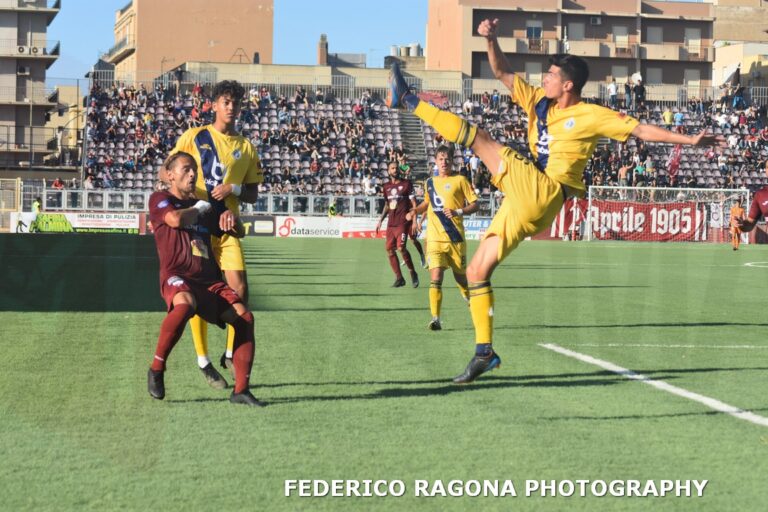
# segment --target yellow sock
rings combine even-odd
[[[227,323],[227,338],[226,351],[227,357],[232,357],[235,337],[235,330],[233,326]]]
[[[430,306],[430,310],[433,317],[439,317],[441,308],[442,298],[442,283],[431,280],[429,292]]]
[[[413,113],[432,127],[447,140],[458,144],[465,147],[470,147],[474,141],[477,131],[477,127],[464,120],[451,112],[443,111],[435,107],[424,101],[420,101]]]
[[[457,285],[463,298],[468,301],[469,299],[469,290],[467,286],[462,285],[462,284],[457,282]]]
[[[208,355],[207,330],[207,322],[197,315],[195,315],[190,319],[189,323],[195,349],[198,357],[204,357]]]
[[[476,344],[492,344],[493,312],[494,298],[490,282],[469,283],[470,305],[471,314],[475,330],[476,340]]]

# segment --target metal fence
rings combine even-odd
[[[148,201],[152,191],[129,191],[110,189],[65,189],[59,190],[48,187],[40,180],[24,182],[21,204],[23,211],[30,211],[33,200],[39,197],[44,211],[85,211],[148,212]],[[281,194],[262,194],[254,204],[242,204],[243,213],[278,215],[324,216],[328,214],[330,206],[334,204],[337,215],[374,218],[379,216],[383,208],[384,200],[382,196],[348,196]],[[492,197],[479,198],[480,208],[475,217],[492,217],[499,205],[498,201]]]

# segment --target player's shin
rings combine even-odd
[[[173,308],[162,322],[159,336],[152,364],[151,369],[155,371],[165,371],[165,367],[166,361],[171,351],[182,335],[187,321],[193,315],[194,311],[192,306],[188,304],[177,304]]]
[[[398,258],[396,253],[393,249],[388,252],[388,258],[392,269],[397,279],[403,279],[402,273],[400,270],[400,266]]]
[[[233,362],[235,369],[235,384],[234,393],[239,393],[247,391],[254,357],[255,344],[254,339],[254,319],[252,313],[248,311],[239,317],[232,323],[235,333],[233,352]]]
[[[440,109],[421,100],[413,113],[432,127],[447,140],[461,145],[465,147],[470,147],[474,141],[477,131],[477,127],[471,124],[454,114]]]
[[[205,367],[211,362],[208,356],[207,329],[208,325],[202,318],[195,314],[189,321],[194,347],[197,355],[198,365],[201,369]]]
[[[492,342],[493,316],[494,297],[492,287],[488,280],[483,282],[473,282],[469,283],[470,310],[475,331],[475,341],[477,345],[486,345],[490,346]]]
[[[429,295],[430,303],[430,308],[431,314],[433,318],[439,318],[440,316],[442,300],[442,282],[433,280],[430,283]]]

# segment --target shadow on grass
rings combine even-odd
[[[631,328],[654,327],[692,328],[699,327],[768,327],[768,323],[744,322],[649,322],[647,323],[610,324],[598,325],[594,324],[588,325],[549,325],[535,324],[515,326],[503,326],[495,327],[495,330],[543,329],[589,329],[612,328]]]
[[[642,286],[626,285],[576,285],[554,286],[542,285],[504,286],[493,285],[493,289],[571,289],[624,289],[645,288],[649,288],[649,286],[641,285]]]
[[[566,416],[542,417],[538,418],[545,421],[569,421],[574,420],[585,421],[628,420],[636,420],[662,418],[678,418],[694,416],[714,416],[728,413],[720,411],[702,411],[698,412],[672,413],[637,415],[590,416]],[[768,411],[768,408],[747,408],[743,411],[748,411],[754,413]]]

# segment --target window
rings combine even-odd
[[[611,67],[611,73],[612,77],[616,80],[617,84],[622,84],[626,82],[629,76],[628,70],[628,66],[615,66],[615,65]]]
[[[529,62],[525,64],[525,68],[526,80],[533,85],[538,85],[541,83],[542,75],[542,64],[539,62]]]
[[[646,75],[645,84],[659,84],[663,83],[662,68],[648,67],[646,70]]]
[[[579,41],[585,39],[585,24],[578,22],[569,22],[567,25],[567,32],[566,34],[569,41]]]
[[[646,43],[653,44],[663,44],[663,27],[647,27]]]
[[[532,39],[541,39],[542,35],[543,26],[543,22],[540,20],[526,20],[526,36],[529,40]]]

